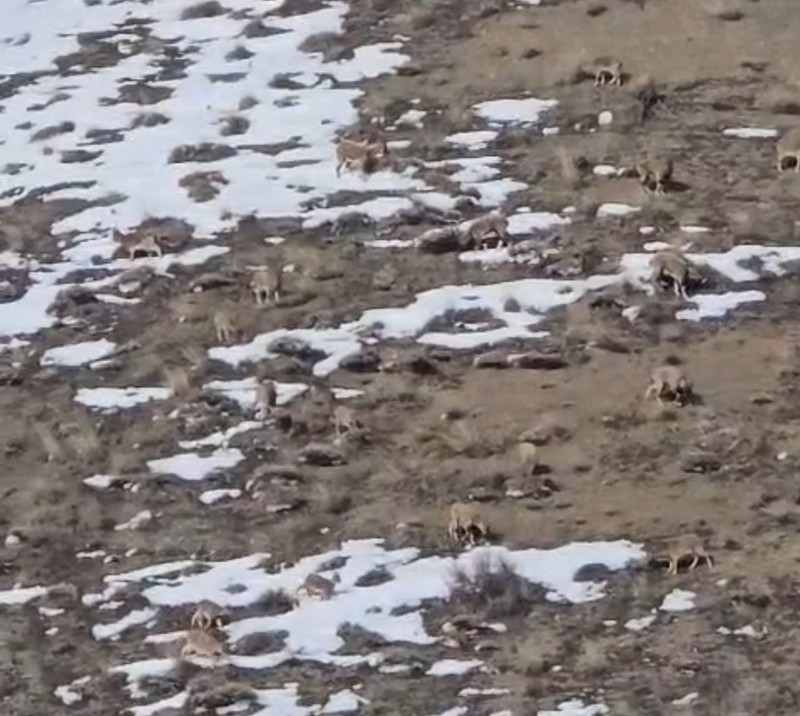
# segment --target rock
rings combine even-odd
[[[410,359],[407,364],[409,371],[416,375],[423,376],[430,376],[438,374],[439,370],[434,361],[426,356],[422,355]]]
[[[285,647],[285,640],[288,635],[287,631],[275,631],[271,632],[258,632],[246,634],[233,645],[232,652],[239,655],[256,655],[279,651]]]
[[[149,266],[142,266],[127,270],[120,275],[118,282],[118,284],[131,284],[135,283],[143,287],[150,283],[156,276],[154,269]]]
[[[592,563],[581,566],[575,574],[573,578],[574,582],[590,582],[607,581],[613,576],[613,572],[607,565],[600,563]]]
[[[173,149],[169,156],[168,163],[206,162],[218,161],[237,155],[237,150],[232,147],[226,145],[209,142],[205,142],[197,145],[181,145]]]
[[[513,257],[531,255],[537,256],[541,253],[542,243],[541,239],[528,239],[524,240],[518,241],[509,246],[509,255]]]
[[[681,458],[681,468],[684,472],[704,474],[718,471],[722,466],[721,462],[715,455],[705,452],[693,452],[685,454]]]
[[[473,361],[473,367],[480,369],[484,369],[488,368],[495,369],[505,369],[509,367],[509,359],[506,353],[499,351],[486,352],[475,357]]]
[[[297,338],[289,336],[284,336],[273,341],[268,347],[268,352],[297,358],[303,360],[309,360],[315,362],[325,357],[325,353],[313,348],[307,342]]]
[[[79,286],[72,286],[59,292],[48,310],[58,316],[62,316],[71,309],[77,306],[83,306],[91,304],[97,304],[98,300],[93,292]]]
[[[8,302],[18,300],[23,294],[23,289],[14,285],[14,284],[9,281],[0,281],[0,302]]]
[[[245,485],[245,489],[250,492],[256,483],[266,481],[278,481],[285,484],[294,483],[300,483],[304,482],[304,476],[301,470],[294,465],[286,464],[269,464],[265,465],[261,465],[254,470],[251,477]]]
[[[543,354],[536,351],[532,351],[527,353],[510,358],[510,364],[517,368],[540,370],[558,370],[568,367],[568,363],[564,358],[559,355],[553,354]]]
[[[618,354],[630,354],[631,350],[629,347],[620,341],[607,335],[602,335],[594,342],[593,347]]]
[[[461,235],[459,231],[456,227],[442,227],[431,229],[416,237],[414,243],[415,247],[420,251],[425,253],[440,254],[449,252],[460,251],[462,247],[461,242]]]
[[[302,449],[298,457],[298,461],[305,464],[321,467],[326,467],[346,464],[346,459],[343,453],[335,446],[322,443],[311,443]]]
[[[241,449],[244,452],[262,459],[274,459],[278,452],[278,449],[275,445],[274,440],[269,434],[256,432],[250,432],[233,436],[229,442],[230,447]]]
[[[374,225],[373,219],[368,215],[362,212],[355,211],[351,211],[342,214],[337,217],[332,224],[331,229],[332,233],[337,236],[347,233],[356,233],[367,229]]]
[[[340,369],[358,373],[367,373],[378,372],[381,361],[378,353],[370,350],[365,350],[355,354],[347,356],[340,361],[339,366]]]
[[[412,63],[407,63],[399,67],[396,72],[399,76],[412,77],[417,76],[424,73],[426,71],[416,63],[410,62]]]
[[[357,579],[354,586],[359,587],[370,587],[377,586],[386,582],[390,581],[394,578],[390,571],[385,566],[381,565],[364,574]]]
[[[268,378],[272,375],[285,375],[290,376],[309,375],[311,371],[311,367],[306,363],[300,359],[286,356],[281,356],[269,361],[269,372],[261,377]]]
[[[234,286],[238,283],[235,278],[222,272],[208,272],[195,277],[189,284],[189,290],[193,292],[201,292],[230,286]]]

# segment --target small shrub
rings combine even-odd
[[[290,611],[294,608],[294,599],[285,591],[280,589],[278,590],[271,590],[267,592],[260,598],[259,603],[260,611],[266,616],[274,616],[286,613]]]
[[[515,572],[513,567],[503,560],[493,564],[490,558],[486,557],[478,560],[471,575],[457,568],[451,595],[452,600],[470,608],[482,610],[487,618],[503,618],[526,615],[535,602],[544,598],[544,590],[525,579]]]

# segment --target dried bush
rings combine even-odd
[[[271,590],[262,595],[258,603],[261,613],[266,616],[274,616],[286,613],[290,611],[294,608],[294,599],[285,591],[281,589],[277,590]]]
[[[474,610],[481,610],[487,618],[494,619],[526,615],[537,601],[544,599],[544,589],[525,579],[514,571],[513,567],[502,559],[494,562],[488,556],[479,558],[470,574],[457,567],[450,597],[454,602]]]

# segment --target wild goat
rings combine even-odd
[[[642,74],[633,79],[628,85],[629,91],[638,102],[641,109],[639,119],[640,123],[646,121],[651,114],[654,107],[664,102],[665,96],[660,90],[657,84],[651,76],[647,74]]]
[[[336,434],[341,435],[345,433],[350,433],[358,429],[359,424],[354,411],[349,406],[339,405],[334,408],[332,418]]]
[[[658,251],[650,260],[650,266],[652,270],[651,281],[663,286],[671,283],[676,296],[687,298],[687,289],[696,284],[704,283],[704,277],[698,270],[683,254],[676,250]]]
[[[115,230],[114,237],[122,249],[127,253],[130,260],[134,260],[137,255],[142,254],[147,257],[159,257],[163,256],[163,251],[161,245],[162,238],[161,234],[154,230],[145,231],[143,235],[134,234],[130,236],[126,236]]]
[[[213,322],[218,342],[225,344],[229,343],[234,338],[236,333],[232,316],[229,310],[225,309],[217,309],[213,315]]]
[[[521,467],[523,474],[527,477],[531,476],[534,472],[538,464],[538,451],[537,447],[534,443],[527,441],[521,441],[518,446],[518,453]]]
[[[230,616],[227,610],[213,602],[206,600],[201,600],[191,618],[191,628],[207,631],[223,628],[230,620]]]
[[[270,380],[265,380],[259,382],[256,388],[256,414],[261,419],[265,419],[272,411],[277,404],[277,389],[275,383]]]
[[[225,644],[210,632],[202,629],[191,629],[186,632],[184,644],[181,651],[181,656],[188,661],[195,663],[194,659],[200,659],[200,663],[207,661],[215,661],[221,658],[225,653]]]
[[[250,283],[250,287],[254,294],[256,303],[259,306],[279,300],[282,290],[282,268],[276,268],[263,265],[258,266],[249,266],[248,270],[252,271],[252,278]]]
[[[461,544],[466,541],[469,545],[474,545],[488,537],[488,526],[477,505],[467,504],[457,502],[451,505],[449,512],[450,517],[447,528],[449,537],[455,542]]]
[[[623,67],[621,62],[613,58],[607,57],[600,57],[590,64],[587,71],[594,76],[594,86],[615,85],[620,87],[623,83]]]
[[[713,568],[713,559],[704,546],[700,537],[693,533],[687,533],[664,541],[663,548],[655,555],[661,559],[665,559],[668,563],[668,574],[677,575],[680,562],[687,559],[692,559],[687,570],[694,570],[703,560],[709,568]]]
[[[367,140],[360,141],[343,137],[336,145],[336,156],[337,160],[336,175],[340,177],[342,168],[348,169],[352,166],[360,166],[362,171],[366,173],[371,173],[379,160],[388,157],[389,153],[388,146],[385,140],[374,142]]]
[[[327,600],[331,599],[335,592],[336,585],[340,583],[340,577],[338,573],[329,579],[318,573],[311,573],[307,577],[297,591],[298,597],[305,597],[313,599]]]
[[[665,365],[654,369],[651,375],[651,381],[645,393],[645,399],[655,398],[662,406],[664,397],[671,398],[681,406],[686,404],[691,398],[693,391],[693,385],[691,381],[679,367],[671,365]]]
[[[636,164],[635,170],[640,182],[642,189],[645,193],[654,193],[657,195],[662,195],[666,193],[671,182],[674,169],[674,165],[672,159],[667,157],[658,157],[642,161]]]
[[[508,219],[498,212],[491,212],[487,214],[477,218],[468,224],[464,232],[464,247],[468,249],[482,249],[487,247],[489,241],[492,237],[496,238],[496,247],[502,247],[508,244]]]

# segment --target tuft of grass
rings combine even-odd
[[[478,559],[471,574],[456,568],[450,599],[459,604],[473,610],[481,610],[488,619],[506,618],[527,615],[535,602],[542,597],[542,590],[516,573],[511,565],[502,559],[493,563],[489,556],[484,556]]]
[[[258,600],[259,611],[266,616],[275,616],[287,613],[293,609],[295,605],[294,599],[283,589],[266,591]]]

